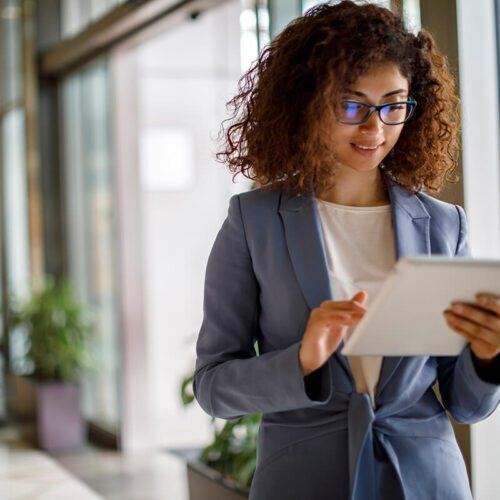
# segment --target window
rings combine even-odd
[[[108,69],[105,60],[99,60],[63,80],[63,136],[64,152],[63,159],[66,194],[68,249],[70,275],[80,298],[92,308],[95,320],[94,340],[95,354],[98,364],[97,369],[86,377],[84,385],[84,411],[88,419],[113,432],[117,432],[119,417],[118,381],[119,377],[119,345],[117,321],[117,296],[116,277],[114,196],[109,131]]]

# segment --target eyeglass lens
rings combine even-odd
[[[380,109],[381,120],[387,124],[395,124],[403,122],[408,118],[411,112],[413,105],[408,103],[396,103],[392,104],[389,104]],[[369,112],[368,106],[351,102],[343,102],[341,107],[340,114],[341,121],[346,122],[355,123],[363,121]]]

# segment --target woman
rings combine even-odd
[[[459,422],[475,423],[489,416],[499,403],[500,297],[486,289],[462,309],[444,312],[448,326],[469,341],[459,356],[372,357],[346,358],[340,353],[345,335],[359,322],[387,274],[399,258],[411,254],[469,256],[466,218],[462,207],[435,199],[422,190],[438,192],[456,166],[458,151],[458,101],[446,61],[425,29],[415,36],[405,30],[400,17],[383,8],[344,1],[334,6],[319,5],[291,23],[265,50],[244,78],[232,105],[243,113],[227,131],[227,149],[219,154],[235,172],[256,180],[262,187],[231,197],[227,215],[209,255],[205,279],[204,316],[198,339],[194,391],[199,404],[210,415],[231,420],[250,413],[262,413],[255,472],[250,493],[250,500],[397,499],[472,499],[465,466],[445,409]],[[431,388],[437,379],[442,402]]]

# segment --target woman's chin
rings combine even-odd
[[[346,162],[346,165],[353,169],[361,172],[368,171],[372,170],[378,167],[380,163],[380,161],[361,161],[358,160],[354,161]]]

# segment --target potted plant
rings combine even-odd
[[[256,465],[256,450],[258,433],[262,414],[249,414],[233,420],[227,420],[221,429],[217,429],[215,417],[211,417],[215,437],[211,443],[193,456],[186,456],[187,462],[188,481],[190,500],[203,500],[207,498],[216,498],[220,500],[232,500],[248,498],[249,491]],[[181,391],[181,400],[184,405],[191,404],[195,399],[192,389],[193,373],[182,380]]]
[[[26,359],[30,368],[29,372],[19,377],[17,382],[31,387],[32,401],[23,404],[23,409],[34,410],[35,424],[35,436],[30,436],[40,448],[50,451],[73,449],[80,447],[84,443],[85,429],[80,404],[80,389],[79,378],[83,371],[92,367],[89,344],[92,327],[88,311],[75,300],[71,285],[67,279],[55,280],[49,276],[40,290],[34,291],[28,299],[21,301],[11,296],[9,303],[9,332],[14,328],[24,330],[27,346]],[[19,391],[15,391],[14,399],[20,395]]]

